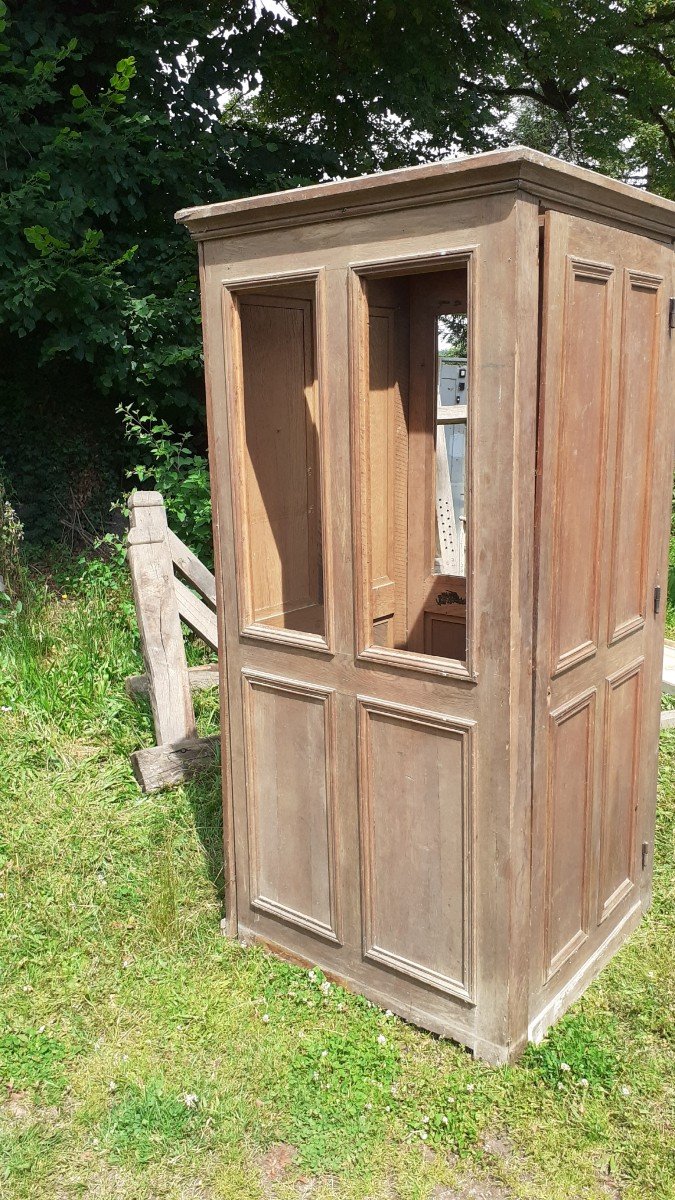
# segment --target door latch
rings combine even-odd
[[[642,870],[644,871],[646,867],[648,858],[649,848],[649,843],[643,841],[642,846],[642,855],[641,853]]]
[[[675,330],[675,297],[671,297],[669,302],[668,319],[668,327],[670,331]]]
[[[661,605],[661,589],[660,585],[656,585],[654,589],[654,614],[657,615],[659,614]]]

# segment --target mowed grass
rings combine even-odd
[[[455,1046],[421,1032],[329,984],[318,970],[310,973],[220,936],[222,873],[217,772],[190,786],[144,798],[133,780],[127,755],[153,739],[148,714],[125,698],[123,677],[141,669],[132,610],[124,581],[110,578],[60,591],[40,587],[19,618],[0,629],[0,726],[0,1194],[1,1198],[242,1198],[301,1196],[415,1200],[477,1196],[488,1200],[675,1197],[675,737],[663,735],[654,905],[638,932],[546,1042],[510,1069],[489,1069]],[[200,697],[203,730],[217,722],[214,697]]]

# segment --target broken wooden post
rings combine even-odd
[[[198,738],[191,693],[193,688],[217,684],[217,670],[213,667],[188,669],[181,625],[181,618],[211,646],[217,648],[216,615],[174,576],[174,565],[215,604],[215,585],[211,574],[168,528],[163,498],[159,492],[134,492],[129,499],[130,527],[128,538],[128,558],[142,651],[146,673],[126,680],[128,694],[147,694],[151,705],[157,745],[134,753],[131,757],[134,774],[144,791],[149,792],[181,781],[214,762],[219,737]]]
[[[130,529],[128,537],[128,556],[142,650],[150,685],[149,690],[157,743],[161,745],[196,736],[196,726],[180,619],[175,591],[172,560],[168,545],[166,513],[160,493],[136,492],[130,498]]]

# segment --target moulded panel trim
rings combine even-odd
[[[320,654],[334,654],[332,542],[332,511],[329,458],[325,447],[328,401],[325,346],[326,323],[325,314],[325,267],[278,274],[270,273],[222,280],[222,312],[226,367],[226,401],[228,414],[230,479],[235,537],[236,584],[239,632],[247,638],[310,650]],[[318,426],[318,462],[320,482],[324,628],[326,636],[289,629],[274,628],[253,619],[253,600],[251,586],[251,552],[248,525],[246,488],[243,470],[245,439],[243,400],[243,368],[240,315],[238,297],[265,287],[281,287],[299,283],[312,283],[315,289],[313,344],[316,378]]]
[[[581,873],[582,877],[579,905],[581,919],[580,928],[553,954],[551,944],[552,931],[554,835],[554,791],[558,751],[558,742],[555,734],[549,737],[549,759],[546,805],[545,877],[546,882],[544,926],[544,975],[546,983],[569,961],[587,939],[590,925],[590,852],[591,818],[594,772],[594,736],[597,689],[592,687],[550,713],[549,719],[552,726],[558,728],[588,708],[585,756],[585,790],[583,806],[582,863]]]
[[[428,711],[417,707],[384,702],[371,697],[358,695],[358,782],[362,893],[362,934],[364,959],[383,966],[424,985],[429,986],[465,1003],[475,1004],[475,866],[474,843],[475,817],[475,757],[474,740],[475,722]],[[397,954],[378,944],[376,938],[376,919],[378,884],[376,877],[372,793],[372,754],[371,719],[373,715],[445,734],[457,734],[461,740],[462,772],[461,797],[462,849],[462,978],[451,978],[405,956]]]
[[[244,727],[244,743],[251,907],[278,918],[337,945],[342,945],[341,900],[337,869],[338,858],[336,797],[337,741],[334,689],[243,667],[241,671]],[[297,696],[308,701],[319,701],[323,708],[325,759],[326,826],[330,923],[326,923],[262,894],[260,888],[260,851],[255,752],[255,721],[252,703],[252,692],[257,689],[283,695]]]
[[[466,551],[466,661],[442,658],[407,650],[372,645],[370,637],[371,599],[368,586],[369,570],[368,537],[363,530],[368,526],[363,518],[368,508],[368,486],[362,450],[362,403],[366,388],[365,375],[364,331],[367,327],[367,304],[362,283],[369,278],[397,274],[416,274],[467,267],[468,368],[476,390],[478,377],[475,297],[478,286],[478,243],[467,246],[403,256],[354,261],[349,264],[350,356],[350,410],[352,478],[352,530],[354,551],[356,656],[359,660],[447,678],[474,682],[478,681],[477,652],[474,648],[475,608],[475,554],[473,530],[476,489],[476,470],[472,421],[467,423],[467,493],[469,517]]]
[[[663,277],[625,268],[624,273],[622,303],[620,373],[611,550],[611,574],[608,646],[642,629],[646,621],[647,587],[647,572],[649,539],[643,535],[640,546],[640,568],[638,590],[641,600],[640,611],[621,622],[617,621],[617,578],[624,565],[619,555],[620,514],[623,495],[623,480],[622,475],[625,452],[626,380],[626,356],[629,345],[627,326],[627,301],[632,289],[654,294],[656,298],[650,360],[650,374],[648,390],[645,476],[646,482],[641,525],[643,532],[648,530],[650,525],[652,464],[653,466],[656,395],[660,364],[661,298]]]
[[[614,267],[609,264],[585,260],[567,253],[565,260],[565,291],[562,338],[563,356],[557,405],[555,440],[557,451],[553,513],[553,553],[554,573],[551,638],[551,678],[555,678],[596,654],[599,637],[600,608],[599,603],[600,563],[603,532],[603,501],[606,473],[608,418],[608,401],[611,372],[611,325]],[[561,447],[563,443],[563,424],[566,394],[570,368],[568,332],[574,282],[580,279],[599,280],[608,284],[604,300],[602,352],[600,452],[594,501],[596,514],[594,536],[588,636],[574,646],[564,649],[561,645],[561,619],[562,591],[558,574],[561,562],[562,528],[562,511],[561,502],[563,487]]]
[[[635,887],[635,839],[640,778],[643,692],[644,678],[643,671],[645,660],[642,656],[630,664],[608,676],[605,681],[605,702],[602,763],[600,854],[600,885],[598,893],[598,924],[602,924]],[[631,784],[631,803],[627,858],[628,874],[615,888],[610,895],[606,896],[607,844],[607,803],[609,784],[610,758],[612,747],[610,743],[612,696],[620,687],[637,676],[633,730]]]

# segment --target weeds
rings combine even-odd
[[[675,842],[675,734],[663,735],[653,907],[637,932],[548,1038],[513,1067],[493,1070],[473,1061],[464,1050],[413,1028],[332,984],[317,969],[309,972],[219,936],[223,876],[218,772],[170,792],[141,797],[132,776],[127,755],[153,739],[149,715],[124,695],[123,678],[142,669],[125,577],[111,568],[106,577],[58,575],[32,584],[22,612],[0,631],[0,991],[0,1195],[8,1200],[127,1195],[141,1200],[160,1195],[176,1200],[288,1200],[298,1188],[345,1200],[413,1200],[484,1193],[525,1200],[675,1199],[673,1132],[675,1128]],[[200,728],[217,727],[217,697],[198,697]]]

